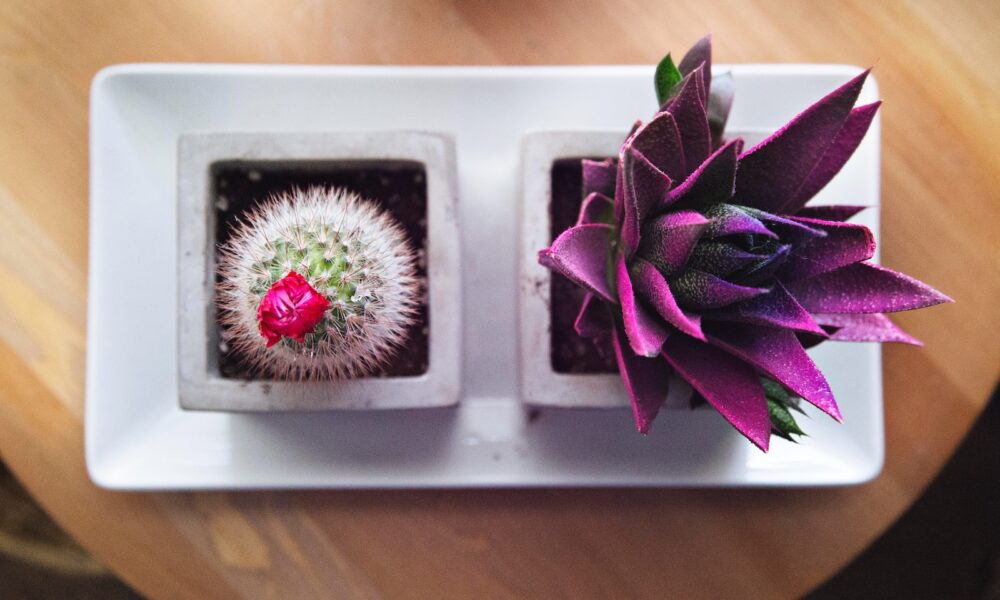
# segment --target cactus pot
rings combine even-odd
[[[460,383],[460,320],[454,317],[461,309],[453,141],[446,135],[412,132],[375,132],[367,133],[194,133],[181,136],[178,146],[178,315],[179,403],[184,410],[269,411],[412,408],[446,406],[457,403]],[[426,283],[413,325],[408,326],[404,345],[367,376],[333,380],[281,380],[248,367],[245,357],[223,340],[216,301],[219,253],[239,221],[270,195],[313,186],[334,186],[362,195],[395,218],[416,253],[417,275]]]
[[[578,336],[572,327],[584,294],[578,287],[537,263],[538,250],[547,247],[559,233],[575,223],[582,199],[581,169],[579,160],[583,158],[600,159],[617,155],[624,137],[621,131],[594,131],[550,132],[545,131],[526,134],[522,141],[519,283],[520,336],[519,347],[521,397],[525,403],[543,406],[568,407],[613,407],[628,406],[629,402],[611,352],[601,352],[593,343]],[[690,388],[680,379],[672,387],[665,406],[670,408],[689,407]]]

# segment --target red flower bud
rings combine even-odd
[[[295,271],[291,271],[282,279],[274,283],[265,295],[258,308],[257,315],[261,335],[267,339],[267,348],[279,342],[284,335],[300,343],[304,342],[304,335],[313,331],[322,318],[329,305],[329,301],[309,284],[307,280]]]

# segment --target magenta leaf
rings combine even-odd
[[[643,230],[639,251],[641,257],[657,266],[664,274],[669,275],[682,269],[687,262],[693,248],[710,222],[702,215],[694,211],[674,211],[648,221]]]
[[[874,254],[876,245],[872,232],[862,225],[797,217],[794,219],[813,228],[821,229],[828,235],[815,239],[793,251],[780,269],[780,276],[785,282],[808,278],[852,264],[870,259]]]
[[[881,103],[879,101],[854,108],[849,115],[845,123],[827,149],[823,156],[814,167],[793,198],[782,210],[787,213],[794,213],[820,191],[842,168],[855,151],[867,132]]]
[[[736,323],[713,324],[705,323],[705,329],[709,342],[759,369],[822,410],[838,421],[843,420],[826,379],[806,353],[794,333],[789,331]]]
[[[624,156],[624,188],[623,219],[621,231],[622,248],[627,258],[631,258],[639,246],[641,235],[641,225],[653,207],[665,198],[671,186],[671,179],[646,159],[641,153],[634,149],[629,149]]]
[[[743,146],[743,138],[736,138],[715,151],[706,161],[701,164],[678,186],[673,189],[661,209],[672,205],[676,208],[699,208],[717,203],[728,202],[733,195],[737,165],[737,157]]]
[[[614,210],[613,201],[609,198],[599,193],[595,192],[585,197],[582,203],[577,223],[577,225],[594,224],[605,224],[609,225],[613,224],[614,218]]]
[[[686,160],[679,129],[673,115],[667,111],[658,114],[649,122],[640,127],[626,146],[639,152],[653,165],[668,176],[673,181],[680,181],[686,176]]]
[[[597,193],[611,198],[615,192],[615,180],[617,168],[616,161],[613,157],[601,161],[597,161],[586,159],[582,159],[583,187],[583,193],[586,195]]]
[[[791,295],[781,284],[777,283],[770,292],[738,303],[717,311],[713,311],[705,314],[706,319],[726,321],[733,321],[810,333],[826,337],[826,333],[813,318]]]
[[[636,259],[631,268],[634,285],[638,295],[656,310],[660,317],[684,333],[693,337],[704,340],[704,335],[701,330],[700,317],[696,314],[687,312],[679,307],[664,277],[654,265],[641,259]]]
[[[617,326],[613,338],[615,354],[621,376],[630,400],[637,429],[642,434],[648,433],[650,425],[655,418],[667,397],[671,373],[666,363],[660,357],[650,358],[639,356],[632,352],[629,342]]]
[[[813,313],[876,313],[893,312],[916,309],[952,301],[948,296],[913,278],[880,266],[869,263],[856,263],[811,278],[787,283],[788,290],[802,306]]]
[[[741,155],[736,185],[735,203],[773,212],[781,212],[794,201],[799,190],[845,123],[868,75],[867,70],[812,105],[775,133]]]
[[[663,343],[668,336],[669,330],[655,318],[635,296],[626,264],[623,258],[619,257],[616,270],[616,280],[624,325],[625,333],[629,341],[631,349],[640,356],[651,357],[658,354]]]
[[[690,310],[702,310],[719,308],[769,292],[766,288],[749,287],[735,284],[705,272],[689,269],[679,277],[671,282],[671,288],[680,305]]]
[[[863,342],[893,342],[921,346],[922,342],[908,334],[896,325],[884,314],[875,313],[871,314],[816,314],[812,316],[820,325],[838,328],[835,332],[828,337],[831,341]]]
[[[613,230],[611,226],[594,224],[574,226],[561,234],[550,247],[539,252],[539,262],[544,266],[554,269],[571,280],[608,301],[617,302],[609,286],[607,268]]]
[[[728,354],[705,343],[686,336],[671,336],[663,346],[663,356],[677,372],[696,390],[735,428],[763,451],[768,450],[771,427],[768,408],[758,375],[750,366]]]

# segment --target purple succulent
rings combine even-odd
[[[766,452],[771,433],[801,433],[794,424],[781,428],[772,398],[798,396],[839,421],[842,417],[826,380],[804,349],[823,340],[920,343],[896,327],[883,313],[914,309],[949,301],[947,296],[912,278],[871,263],[876,243],[868,227],[845,222],[864,207],[805,205],[839,171],[863,139],[880,102],[855,107],[867,70],[826,96],[762,142],[744,151],[742,138],[723,141],[721,132],[732,97],[728,84],[724,94],[711,93],[711,42],[706,36],[674,67],[668,56],[657,71],[657,86],[663,105],[651,120],[632,129],[616,159],[583,162],[584,199],[578,222],[538,254],[540,262],[588,290],[574,327],[579,335],[612,345],[639,431],[646,434],[663,403],[672,377],[682,378],[749,440]]]

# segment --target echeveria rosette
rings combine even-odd
[[[657,74],[657,84],[665,80],[673,87],[659,97],[667,99],[651,120],[636,126],[623,144],[617,160],[583,161],[584,198],[578,222],[540,253],[540,262],[588,290],[575,325],[579,335],[611,341],[639,432],[646,433],[665,400],[671,378],[679,376],[755,445],[767,451],[772,430],[780,435],[801,434],[788,412],[790,398],[798,396],[839,421],[842,416],[826,380],[803,347],[826,340],[919,343],[890,322],[883,313],[914,309],[950,301],[945,295],[914,279],[869,262],[875,250],[874,236],[865,226],[845,222],[863,207],[805,205],[842,167],[864,137],[880,103],[855,107],[867,70],[817,102],[758,145],[745,151],[742,139],[723,140],[720,134],[732,97],[712,100],[710,39],[698,43],[677,66],[679,80]]]

